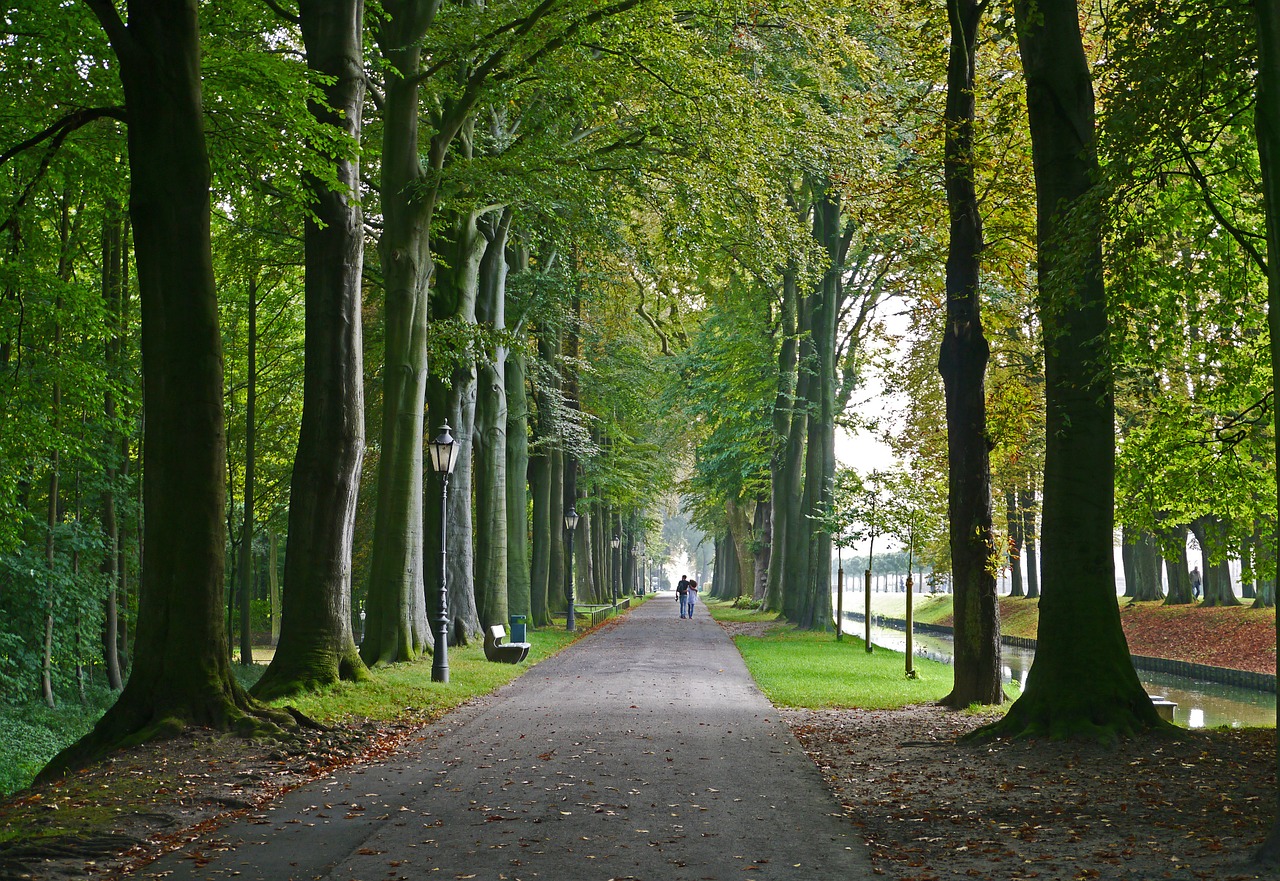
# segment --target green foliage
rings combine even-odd
[[[62,749],[88,732],[115,698],[115,693],[98,686],[87,688],[85,703],[71,702],[52,710],[40,703],[32,701],[14,705],[0,703],[0,796],[6,796],[27,786],[48,761]]]

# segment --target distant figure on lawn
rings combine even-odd
[[[687,617],[689,610],[688,606],[689,588],[690,582],[686,574],[682,576],[676,587],[679,610],[681,620]]]
[[[691,579],[688,584],[687,607],[688,618],[693,619],[694,608],[697,597],[697,582]]]
[[[1190,579],[1194,598],[1199,599],[1201,595],[1202,578],[1198,567],[1193,567],[1190,573]]]

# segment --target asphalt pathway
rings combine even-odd
[[[870,879],[872,875],[864,844],[781,719],[754,684],[732,642],[700,605],[693,620],[679,619],[673,594],[659,594],[493,694],[458,710],[426,729],[422,740],[384,763],[348,770],[293,791],[271,806],[145,868],[141,878],[371,881],[425,878],[679,881],[698,879]]]

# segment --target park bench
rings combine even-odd
[[[493,625],[486,628],[484,643],[485,656],[489,661],[515,664],[521,662],[526,658],[531,647],[530,643],[525,642],[517,643],[505,642],[507,635],[504,625]]]

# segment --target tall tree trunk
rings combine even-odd
[[[1138,535],[1134,546],[1135,600],[1142,602],[1160,601],[1164,598],[1160,575],[1160,558],[1156,538],[1150,533],[1144,531]]]
[[[256,695],[276,697],[321,687],[339,680],[358,681],[369,677],[352,632],[352,555],[357,500],[365,442],[361,299],[364,237],[358,154],[334,159],[335,188],[309,173],[303,181],[313,200],[304,231],[305,356],[302,423],[292,476],[283,592],[279,609],[272,607],[275,656],[254,689]],[[318,122],[341,129],[355,148],[361,137],[364,94],[362,0],[301,0],[299,11],[309,68],[328,77],[324,104],[311,104],[310,111]],[[403,631],[385,626],[373,656],[384,661],[398,655],[385,640]],[[418,607],[401,608],[379,597],[385,623]],[[275,572],[276,534],[271,532],[272,597],[277,595]]]
[[[1121,532],[1121,549],[1122,569],[1125,580],[1125,590],[1123,596],[1127,598],[1135,598],[1138,580],[1137,567],[1137,542],[1141,534],[1125,524]]]
[[[123,692],[90,734],[55,757],[42,774],[46,777],[81,763],[126,738],[148,737],[188,723],[247,729],[287,719],[282,713],[265,714],[243,691],[231,675],[222,620],[226,534],[223,521],[226,466],[221,342],[211,254],[209,166],[203,135],[198,4],[193,0],[164,0],[130,7],[127,26],[112,5],[96,0],[90,6],[103,25],[117,57],[127,106],[132,222],[142,304],[143,382],[147,422],[144,444],[145,547],[133,668]]]
[[[1037,549],[1038,534],[1036,522],[1037,511],[1035,481],[1029,478],[1027,489],[1020,493],[1020,506],[1023,516],[1023,535],[1026,558],[1027,599],[1037,599],[1040,595],[1040,574]]]
[[[508,583],[507,482],[507,452],[508,408],[505,379],[507,348],[499,343],[478,366],[476,417],[474,441],[476,470],[475,486],[476,558],[475,576],[477,613],[481,625],[507,624],[509,613]],[[481,263],[477,320],[496,334],[506,332],[505,294],[507,270],[506,247],[512,212],[507,208],[498,217],[481,221],[480,230],[486,239],[486,249]]]
[[[428,375],[427,388],[428,417],[433,437],[444,418],[449,421],[458,450],[448,498],[447,558],[449,635],[452,643],[464,643],[480,632],[475,581],[475,550],[472,512],[477,395],[477,363],[467,352],[452,352],[453,366],[448,375]],[[467,326],[476,326],[481,266],[488,243],[480,231],[481,215],[477,212],[454,214],[445,232],[435,238],[435,248],[440,257],[436,282],[431,297],[431,321],[452,322]],[[429,559],[438,558],[440,537],[438,505],[428,505],[425,518],[425,551]],[[435,568],[428,573],[426,588],[430,619],[436,620],[439,589]],[[440,492],[439,478],[432,474],[429,498],[438,500]]]
[[[1194,519],[1189,526],[1200,547],[1203,576],[1203,598],[1202,605],[1206,607],[1223,606],[1236,606],[1240,603],[1233,590],[1231,573],[1226,558],[1211,562],[1211,550],[1222,542],[1225,525],[1215,517],[1204,516]]]
[[[1018,506],[1018,492],[1012,487],[1005,489],[1006,519],[1008,531],[1008,563],[1011,575],[1010,597],[1023,597],[1025,593],[1021,564],[1023,545],[1023,515]]]
[[[982,221],[976,196],[973,141],[976,40],[985,5],[975,0],[949,0],[950,42],[946,112],[945,176],[950,220],[950,241],[946,271],[947,314],[938,366],[945,385],[949,475],[948,509],[949,540],[954,581],[954,686],[941,703],[958,709],[974,703],[997,704],[1003,702],[1002,675],[994,541],[984,376],[990,353],[982,325],[979,291],[980,263],[983,246]]]
[[[1042,525],[1043,589],[1036,656],[1024,692],[1001,722],[987,729],[1004,734],[1087,735],[1107,738],[1163,725],[1133,668],[1116,606],[1113,552],[1114,494],[1114,412],[1106,299],[1102,273],[1100,218],[1087,210],[1068,222],[1072,208],[1084,208],[1096,169],[1093,89],[1075,0],[1016,0],[1015,13],[1025,78],[1037,192],[1039,309],[1045,341],[1046,443]]]
[[[271,644],[273,648],[278,645],[281,631],[281,594],[278,573],[279,535],[274,529],[268,529],[268,586],[271,620]]]
[[[1267,241],[1268,320],[1273,381],[1276,365],[1280,365],[1280,0],[1258,0],[1254,5],[1257,27],[1258,51],[1257,97],[1255,119],[1266,221]],[[1277,810],[1276,819],[1268,836],[1256,855],[1258,862],[1280,862],[1280,810]],[[1280,407],[1273,406],[1273,465],[1280,461]],[[1277,708],[1277,762],[1280,763],[1280,704]],[[1262,545],[1273,548],[1276,535]],[[1277,791],[1277,808],[1280,808],[1280,787]],[[1275,580],[1273,576],[1271,591],[1273,595]],[[1280,615],[1276,624],[1280,628]]]
[[[552,542],[551,497],[551,458],[549,449],[529,459],[529,482],[532,499],[532,510],[531,589],[531,623],[538,627],[548,626],[551,622],[548,593],[550,569],[550,551]]]
[[[1190,604],[1195,600],[1189,574],[1190,567],[1187,550],[1187,527],[1183,526],[1167,527],[1164,536],[1166,576],[1168,583],[1168,591],[1164,605]]]
[[[785,544],[788,528],[789,500],[796,483],[788,484],[788,465],[791,461],[791,427],[796,411],[797,356],[798,351],[797,320],[798,285],[795,268],[788,268],[783,277],[779,323],[780,341],[777,368],[777,391],[773,408],[773,432],[770,465],[771,487],[770,523],[768,534],[769,559],[763,592],[756,598],[765,600],[765,606],[774,611],[781,611],[784,579],[783,564],[786,558]]]
[[[528,533],[529,529],[529,446],[529,397],[526,388],[526,367],[524,354],[516,349],[508,354],[504,379],[507,405],[506,458],[507,485],[506,500],[508,562],[507,567],[508,603],[511,614],[526,616],[533,624]],[[509,268],[512,275],[528,271],[528,248],[519,240],[510,250]]]
[[[756,549],[754,555],[755,582],[748,586],[744,586],[744,591],[749,589],[753,599],[758,601],[764,597],[766,592],[771,553],[771,547],[768,539],[772,531],[772,504],[766,497],[756,501],[753,529],[753,545]]]
[[[836,344],[841,304],[843,261],[841,200],[824,181],[814,204],[814,237],[824,250],[827,269],[816,291],[811,297],[809,335],[813,348],[812,364],[816,372],[808,384],[808,409],[801,519],[805,524],[808,548],[805,572],[798,626],[825,631],[832,623],[831,560],[832,537],[820,524],[830,511],[833,500],[835,460],[834,451],[836,376]]]
[[[103,458],[105,462],[105,486],[101,500],[101,525],[104,545],[101,571],[107,586],[104,615],[103,653],[109,689],[117,692],[124,686],[119,648],[120,634],[120,608],[119,575],[121,540],[116,501],[120,471],[118,462],[122,434],[117,430],[117,407],[114,393],[109,385],[104,395],[103,410],[107,438]],[[120,378],[123,291],[124,229],[121,207],[112,197],[105,201],[102,228],[102,294],[110,330],[104,353],[108,376],[115,382]]]
[[[245,666],[253,666],[251,622],[251,608],[253,572],[254,497],[256,425],[257,363],[256,359],[257,333],[256,311],[257,299],[257,278],[251,274],[249,282],[247,367],[248,371],[246,399],[246,456],[244,476],[243,514],[241,543],[240,592],[240,663]]]
[[[796,361],[794,389],[788,405],[790,410],[781,467],[775,480],[774,497],[781,500],[774,512],[775,522],[772,568],[776,568],[779,578],[770,581],[770,591],[778,591],[766,597],[766,609],[782,613],[788,620],[797,621],[801,585],[796,573],[807,572],[809,547],[806,526],[801,513],[802,492],[804,481],[805,446],[808,416],[807,401],[813,368],[813,349],[809,334],[811,296],[796,296]]]
[[[738,575],[733,582],[739,592],[750,588],[755,582],[754,558],[751,549],[751,519],[755,514],[739,500],[728,500],[726,504],[726,509],[729,540],[733,543]],[[724,596],[728,599],[736,598],[739,593]]]
[[[419,147],[421,62],[421,39],[435,16],[436,0],[406,0],[389,7],[376,35],[392,74],[388,75],[383,106],[382,185],[383,233],[379,242],[385,290],[385,343],[383,377],[383,404],[374,533],[366,614],[366,631],[359,653],[366,664],[412,660],[433,645],[424,596],[423,501],[423,421],[427,376],[428,295],[434,264],[429,241],[435,206],[435,190],[425,185]],[[442,158],[432,142],[432,168],[438,171]]]

